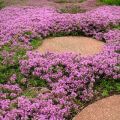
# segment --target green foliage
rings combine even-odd
[[[27,35],[32,35],[32,32],[31,31],[27,31],[23,33]]]
[[[66,0],[55,0],[56,3],[66,3],[68,1]]]
[[[30,76],[29,79],[29,84],[28,82],[29,86],[38,87],[43,87],[47,86],[47,82],[44,80],[40,78],[34,76]]]
[[[116,29],[120,30],[120,25],[116,25],[111,28]]]
[[[118,80],[113,80],[109,79],[107,80],[101,80],[98,82],[97,83],[95,86],[95,88],[103,97],[108,96],[112,93],[116,92],[114,93],[120,93],[120,81]]]
[[[57,3],[73,3],[80,2],[78,3],[85,1],[83,0],[53,0]]]
[[[21,73],[19,67],[19,60],[24,58],[26,53],[26,49],[15,46],[14,47],[12,46],[11,48],[11,43],[7,43],[7,44],[1,47],[0,52],[0,83],[6,83],[13,74],[16,74],[17,76],[17,82],[21,81],[19,80],[22,79],[24,77]],[[4,58],[2,55],[5,51],[6,56]]]
[[[116,91],[120,92],[120,83],[116,83]]]
[[[28,89],[24,91],[22,95],[27,97],[30,98],[34,98],[38,95],[38,91],[33,89]]]
[[[0,64],[0,83],[4,83],[8,81],[8,80],[12,75],[16,73],[19,74],[18,66],[17,65],[13,66],[1,66]]]
[[[2,1],[0,0],[0,8],[1,10],[4,6],[5,8],[5,4],[4,1]]]
[[[74,102],[78,105],[82,107],[84,106],[84,105],[83,101],[78,100],[80,99],[75,99]]]
[[[73,14],[85,12],[85,10],[80,8],[80,6],[74,5],[70,5],[72,6],[67,6],[60,9],[61,12],[64,13],[69,13]]]
[[[28,77],[30,78],[29,79],[27,83],[27,88],[23,93],[23,95],[27,97],[32,98],[36,97],[39,93],[39,91],[40,93],[39,88],[43,87],[47,87],[47,82],[44,80],[40,78],[36,77],[32,75]]]
[[[14,46],[13,45],[12,39],[11,41],[0,48],[0,83],[4,84],[5,83],[9,81],[10,81],[10,77],[14,74],[15,74],[17,79],[16,78],[15,83],[18,83],[22,88],[35,87],[45,87],[47,85],[46,81],[40,78],[36,77],[35,78],[32,74],[28,76],[24,76],[21,72],[20,70],[19,61],[23,59],[27,59],[26,56],[26,51],[30,49],[25,47],[24,48],[24,43],[19,41],[18,42],[17,40],[18,44]],[[41,45],[42,43],[42,39],[41,39],[37,37],[35,38],[30,40],[30,44],[34,49]],[[28,31],[23,34],[26,35],[31,36],[32,34],[32,32]],[[29,94],[31,93],[27,93],[25,94]]]
[[[47,85],[46,81],[37,77],[34,77],[32,74],[26,78],[25,77],[21,72],[19,66],[19,60],[24,59],[26,59],[26,49],[18,47],[17,46],[11,47],[11,44],[10,43],[5,45],[0,49],[0,83],[2,83],[2,84],[7,82],[14,73],[17,77],[16,83],[17,83],[23,87],[36,86],[34,87],[38,86],[41,87],[39,86],[43,87]],[[32,39],[31,43],[34,48],[35,48],[41,44],[41,40],[37,38],[33,40]],[[3,59],[2,53],[4,50],[7,54],[11,54],[11,52],[15,52],[14,53],[12,56],[12,57],[7,56],[4,58]],[[22,83],[23,78],[24,79],[28,79],[28,81]],[[1,62],[5,61],[6,59],[6,63],[4,64]],[[13,62],[11,65],[11,61]],[[28,32],[27,34],[29,34]]]
[[[10,106],[11,109],[14,109],[18,107],[17,103],[11,103]]]
[[[42,39],[39,38],[35,38],[30,41],[32,42],[30,42],[33,48],[36,48],[42,44]]]
[[[104,91],[103,89],[102,96],[104,97],[109,96],[109,91],[105,89]]]
[[[13,59],[15,59],[15,63],[12,65],[8,64],[4,65],[0,64],[0,83],[4,83],[7,82],[12,75],[15,74],[17,75],[17,81],[19,82],[21,78],[22,80],[23,76],[20,71],[19,66],[19,62],[18,64],[19,60],[18,57],[20,58],[22,58],[18,56],[21,56],[21,54],[16,54],[18,55],[15,55]]]
[[[120,0],[99,0],[102,2],[109,5],[120,5]]]
[[[10,47],[8,45],[4,45],[3,48],[3,50],[10,51]]]

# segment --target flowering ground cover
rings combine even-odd
[[[4,7],[5,6],[37,6],[41,7],[46,6],[53,7],[61,10],[61,12],[69,12],[67,13],[72,12],[72,13],[79,12],[85,12],[86,10],[89,11],[89,10],[97,8],[99,6],[103,5],[103,3],[98,0],[4,0],[0,0],[1,1],[2,1],[2,3],[0,2],[0,8]],[[77,10],[75,8],[76,6]]]
[[[26,7],[13,7],[5,8],[0,11],[0,91],[0,120],[70,120],[77,112],[79,110],[96,96],[107,96],[113,93],[120,93],[120,32],[119,28],[120,24],[120,7],[112,6],[104,6],[88,12],[79,14],[62,14],[52,8]],[[63,54],[59,54],[51,53],[41,54],[37,52],[31,51],[41,44],[44,38],[51,36],[63,36],[65,35],[81,35],[93,37],[106,43],[106,45],[101,53],[93,56],[83,57],[78,54],[67,53]],[[40,92],[43,87],[47,88],[47,91],[43,93]]]

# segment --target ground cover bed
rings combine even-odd
[[[62,14],[51,8],[27,7],[11,7],[5,8],[0,11],[0,120],[71,120],[76,113],[90,102],[98,97],[103,97],[108,96],[112,94],[116,94],[120,93],[120,29],[119,31],[120,23],[120,7],[114,6],[104,6],[90,11],[85,13],[71,14]],[[106,43],[105,47],[100,53],[93,56],[84,57],[79,54],[68,53],[60,54],[52,53],[48,52],[44,54],[39,53],[34,51],[43,41],[44,43],[44,38],[52,36],[69,36],[67,35],[80,36],[87,36],[95,38],[102,41]]]

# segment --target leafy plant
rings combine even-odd
[[[28,86],[41,87],[45,87],[47,84],[48,83],[44,80],[40,78],[34,76],[30,76],[28,84],[30,85]]]
[[[85,1],[83,0],[53,0],[57,3],[71,3],[80,2],[78,3]]]
[[[104,91],[103,89],[102,96],[104,97],[109,96],[109,91],[105,89]]]
[[[95,86],[95,88],[103,97],[108,96],[110,96],[108,95],[114,92],[116,92],[120,93],[120,84],[119,80],[115,80],[107,79],[108,80],[104,79],[106,80],[100,80]]]
[[[37,38],[32,39],[31,42],[30,42],[33,48],[36,48],[42,44],[42,40],[41,39],[36,37]]]
[[[99,0],[102,2],[106,4],[113,5],[120,5],[120,0]]]
[[[9,45],[5,45],[4,47],[3,45],[3,48],[0,52],[0,59],[1,57],[0,62],[0,83],[2,83],[7,82],[10,77],[14,74],[17,74],[18,78],[18,82],[22,77],[22,74],[20,73],[19,66],[19,60],[23,58],[24,58],[26,52],[25,49],[22,48],[22,49],[17,48],[19,49],[13,54],[11,52],[10,47]],[[2,55],[3,53],[8,54],[7,56],[3,57]]]
[[[52,34],[50,37],[57,37],[70,36],[78,36],[82,35],[80,36],[84,35],[84,32],[80,31],[82,30],[78,30],[76,31],[72,31],[67,33],[63,32],[60,32]]]
[[[113,29],[117,29],[120,30],[120,25],[117,25],[113,26]]]
[[[27,97],[30,98],[34,98],[38,95],[38,91],[34,89],[28,89],[24,91],[22,95]]]
[[[56,3],[66,3],[68,1],[66,0],[55,0]]]

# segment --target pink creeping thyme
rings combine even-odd
[[[46,37],[52,34],[60,33],[82,32],[87,36],[91,36],[96,38],[100,40],[105,40],[106,44],[102,52],[94,56],[85,57],[81,57],[80,55],[71,53],[59,54],[51,53],[41,54],[37,52],[27,52],[28,59],[19,61],[21,73],[26,77],[29,77],[31,74],[36,77],[43,79],[48,83],[48,87],[51,91],[50,93],[40,94],[36,97],[30,99],[22,95],[22,90],[18,84],[12,83],[0,84],[0,120],[18,120],[16,119],[27,120],[31,119],[34,120],[65,120],[70,118],[72,111],[77,111],[79,106],[75,102],[76,100],[85,101],[89,101],[93,97],[94,93],[94,84],[98,79],[103,78],[109,78],[119,80],[120,78],[120,30],[112,30],[111,26],[118,25],[120,24],[120,7],[112,6],[104,6],[88,12],[80,14],[62,14],[51,8],[46,8],[22,7],[18,8],[16,7],[12,7],[6,8],[0,11],[0,48],[6,43],[12,40],[12,46],[18,46],[23,48],[30,49],[29,43],[31,39],[37,36],[42,37]],[[3,51],[2,55],[4,58],[4,64],[9,63],[8,58],[10,58],[10,64],[13,64],[12,57],[15,53],[13,52],[9,54],[7,51]],[[9,80],[14,81],[17,79],[15,74],[13,74]],[[24,33],[29,31],[33,34],[27,35]],[[23,79],[23,84],[30,79]],[[20,43],[17,41],[24,42],[24,45],[18,44]]]

